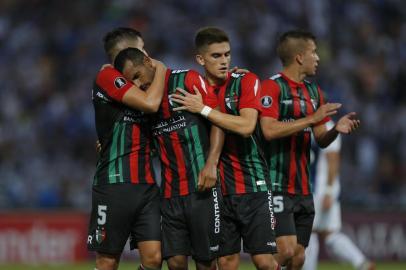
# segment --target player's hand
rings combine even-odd
[[[209,162],[208,162],[200,172],[199,175],[198,187],[198,191],[205,191],[215,186],[217,181],[217,167],[216,165]]]
[[[331,207],[333,203],[333,196],[330,194],[325,194],[322,201],[322,210],[325,211],[329,210]]]
[[[100,141],[98,140],[97,139],[95,146],[97,154],[98,153],[100,153],[102,148],[101,145]]]
[[[345,134],[349,134],[358,128],[360,124],[360,120],[356,118],[356,114],[355,112],[351,112],[340,118],[335,127],[335,128],[337,132]]]
[[[315,113],[311,115],[312,119],[312,124],[316,124],[321,121],[326,117],[333,115],[337,113],[339,108],[343,105],[339,103],[326,103],[319,107]]]
[[[235,73],[243,74],[251,72],[247,69],[239,68],[240,67],[236,66],[234,67],[230,70],[230,72]]]
[[[204,107],[202,95],[201,95],[199,90],[198,89],[194,84],[193,87],[195,94],[192,94],[188,92],[183,89],[179,88],[176,89],[178,94],[172,94],[170,97],[171,100],[181,105],[183,105],[182,106],[174,108],[174,111],[186,110],[193,113],[200,113]]]

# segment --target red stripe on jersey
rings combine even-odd
[[[296,144],[296,136],[291,136],[291,140],[290,159],[289,174],[288,193],[293,194],[295,194],[295,181],[297,170],[295,154]]]
[[[307,160],[306,154],[308,150],[308,146],[310,138],[310,134],[311,133],[305,132],[303,140],[303,143],[301,152],[302,152],[300,160],[301,179],[302,181],[301,186],[302,184],[302,189],[303,195],[309,195],[308,182],[308,177],[306,168]]]
[[[226,185],[225,182],[225,178],[223,162],[220,162],[219,165],[219,170],[221,182],[221,186],[223,195],[227,195]]]
[[[310,193],[308,186],[309,181],[307,173],[307,158],[306,154],[308,151],[308,146],[310,142],[310,133],[306,132],[304,134],[302,149],[302,152],[300,162],[301,171],[302,179],[302,189],[303,195],[309,195]],[[303,90],[303,94],[307,102],[306,105],[306,115],[310,115],[314,113],[314,109],[311,100],[308,89],[304,87]]]
[[[171,184],[173,179],[171,171],[168,169],[169,165],[168,154],[167,156],[166,150],[164,146],[164,140],[162,136],[157,136],[158,140],[159,140],[160,150],[161,154],[162,170],[164,170],[164,179],[162,179],[163,182],[165,186],[164,187],[164,197],[166,198],[170,198],[172,193]]]
[[[163,118],[168,118],[171,116],[170,113],[170,106],[168,98],[168,83],[171,72],[172,71],[168,69],[165,78],[165,85],[164,94],[162,100],[161,105],[163,116]]]
[[[233,153],[233,155],[229,155],[229,157],[231,161],[231,168],[232,166],[234,172],[235,186],[235,194],[241,194],[246,192],[244,179],[244,175],[242,171],[241,164],[238,158],[237,153]]]
[[[151,155],[150,146],[150,141],[146,146],[146,150],[145,164],[146,162],[145,169],[145,176],[147,183],[151,183],[151,184],[155,183],[154,179],[152,175],[152,172],[150,164],[150,153]]]
[[[139,176],[138,172],[139,170],[138,166],[139,158],[139,144],[138,146],[140,139],[140,127],[136,125],[133,125],[132,134],[132,142],[130,160],[130,172],[131,182],[134,183],[139,183]]]
[[[182,195],[187,195],[189,192],[188,185],[188,181],[186,171],[186,166],[185,164],[183,152],[178,135],[176,132],[174,132],[170,134],[172,144],[176,158],[177,164],[177,168],[179,175],[179,194]]]

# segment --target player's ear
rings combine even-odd
[[[295,61],[300,65],[304,64],[303,63],[303,55],[301,54],[297,54],[295,57]]]
[[[199,65],[203,66],[205,63],[203,56],[199,54],[198,53],[195,57],[196,60]]]

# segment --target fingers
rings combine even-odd
[[[194,85],[193,86],[193,90],[195,91],[196,95],[201,95],[201,94],[198,88]]]
[[[187,110],[187,107],[185,106],[179,106],[181,107],[177,107],[173,108],[173,111],[178,111]]]
[[[197,184],[198,191],[203,191],[204,189],[204,178],[201,173],[199,173],[198,178],[198,186]]]
[[[190,93],[185,90],[181,88],[177,87],[176,90],[177,91],[183,94],[184,96],[189,95],[189,94]]]

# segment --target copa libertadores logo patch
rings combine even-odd
[[[115,79],[114,83],[116,87],[116,88],[120,89],[121,88],[126,84],[126,80],[122,77],[119,77]]]
[[[272,103],[272,97],[268,96],[265,96],[261,98],[261,102],[263,107],[266,108],[267,108],[271,107]]]

